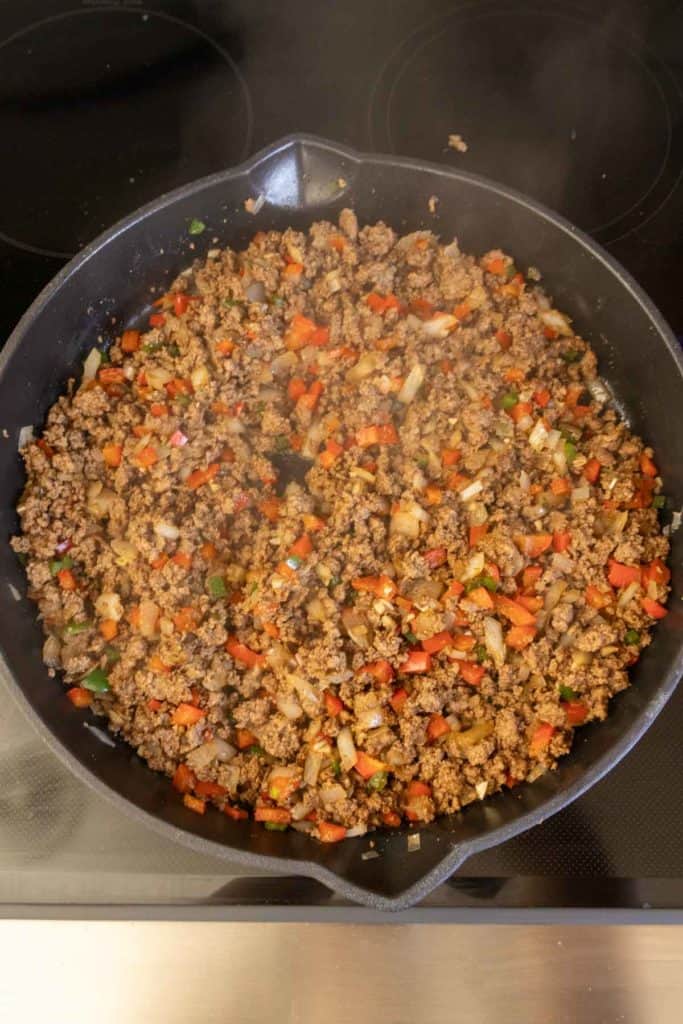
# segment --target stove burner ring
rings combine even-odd
[[[2,51],[12,44],[47,26],[80,16],[124,14],[145,22],[154,19],[176,26],[210,46],[227,66],[234,77],[239,92],[242,116],[244,121],[243,143],[233,162],[238,163],[245,159],[250,151],[253,131],[253,105],[248,85],[232,56],[223,46],[198,26],[166,12],[142,8],[103,6],[89,8],[73,9],[39,20],[21,28],[0,43],[0,63],[3,56]],[[50,246],[35,244],[19,237],[15,233],[4,230],[0,226],[0,239],[9,245],[35,255],[63,260],[72,258],[79,249],[69,251]],[[154,195],[148,195],[114,217],[112,223],[137,206],[154,198]],[[210,168],[192,177],[199,177],[210,172]],[[187,178],[175,183],[181,186]],[[36,222],[41,219],[36,215]],[[11,205],[11,195],[8,199]]]
[[[683,123],[683,112],[680,91],[669,70],[636,35],[617,30],[610,36],[603,32],[594,38],[627,56],[638,68],[659,100],[665,135],[663,140],[661,157],[639,194],[606,220],[583,226],[587,232],[600,237],[604,244],[615,243],[646,224],[662,210],[683,180],[683,168],[677,170],[672,164],[672,155],[675,151],[674,137],[677,124]],[[501,5],[495,0],[484,11],[480,3],[464,2],[457,10],[445,15],[437,15],[415,30],[394,49],[383,65],[373,87],[368,114],[368,130],[373,148],[397,152],[395,125],[400,123],[396,112],[399,89],[411,67],[429,47],[437,43],[449,30],[505,17],[525,18],[538,17],[559,20],[586,30],[595,27],[581,17],[576,10],[546,7],[538,10],[515,10]],[[490,177],[505,179],[488,168],[477,168]],[[457,166],[470,170],[465,161]],[[450,129],[457,132],[460,126],[456,124]],[[570,210],[564,214],[573,219]]]

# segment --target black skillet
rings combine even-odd
[[[216,810],[201,817],[184,808],[166,779],[150,770],[124,743],[107,744],[83,724],[90,715],[71,707],[58,680],[50,679],[41,660],[42,637],[34,606],[25,599],[25,575],[6,541],[18,527],[14,507],[25,481],[16,443],[21,425],[40,425],[70,376],[79,374],[84,355],[101,338],[107,339],[148,310],[153,288],[167,284],[183,266],[215,245],[244,246],[257,229],[305,228],[318,217],[334,219],[344,206],[352,205],[362,223],[384,219],[401,233],[429,226],[448,241],[456,234],[464,250],[477,253],[499,246],[513,253],[520,267],[540,266],[546,287],[596,349],[604,377],[635,430],[655,447],[671,509],[683,506],[683,463],[677,447],[683,434],[683,362],[676,340],[662,317],[628,274],[601,248],[561,218],[519,194],[478,177],[413,160],[361,154],[314,137],[292,136],[269,147],[241,166],[178,189],[139,210],[97,239],[69,264],[37,298],[8,341],[0,362],[0,433],[0,521],[0,646],[4,655],[3,676],[44,739],[75,774],[141,821],[201,852],[224,857],[242,866],[314,877],[348,898],[381,909],[397,910],[417,902],[472,855],[543,821],[589,788],[629,751],[670,697],[683,667],[681,534],[674,534],[672,611],[657,628],[656,638],[633,671],[633,686],[616,698],[608,721],[579,730],[574,749],[554,773],[421,828],[419,850],[407,852],[407,829],[373,835],[379,858],[362,859],[369,837],[326,847],[294,832],[272,833],[251,822],[234,823]],[[262,196],[265,201],[255,217],[244,210],[244,199]],[[193,218],[207,225],[200,235],[188,233]],[[428,213],[428,198],[439,197],[436,216]]]

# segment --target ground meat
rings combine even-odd
[[[627,670],[647,643],[668,594],[667,543],[653,501],[662,487],[653,454],[589,388],[597,373],[595,356],[538,286],[539,274],[519,275],[510,256],[496,249],[477,259],[421,230],[400,239],[386,224],[359,227],[354,211],[344,210],[337,225],[321,221],[306,232],[257,232],[245,252],[218,251],[187,269],[157,306],[155,327],[116,339],[95,379],[76,384],[50,409],[44,436],[24,449],[28,481],[18,507],[24,533],[13,540],[46,629],[44,656],[51,670],[61,669],[72,702],[103,714],[153,768],[168,774],[194,811],[211,802],[236,817],[250,813],[274,829],[293,823],[326,841],[405,819],[423,822],[553,768],[582,722],[605,718],[610,698],[628,684]]]

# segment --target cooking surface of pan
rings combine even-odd
[[[373,835],[375,858],[362,858],[368,839],[324,847],[297,833],[268,833],[252,822],[235,823],[216,812],[200,817],[185,809],[165,778],[151,771],[124,742],[106,743],[83,724],[87,717],[64,700],[60,681],[50,679],[41,659],[42,631],[28,599],[23,571],[6,542],[18,526],[14,508],[25,478],[17,450],[18,430],[29,423],[41,428],[48,409],[98,338],[108,339],[146,312],[155,296],[184,265],[217,245],[243,246],[257,229],[303,228],[318,218],[334,219],[344,206],[353,206],[361,222],[388,221],[399,233],[429,227],[447,241],[456,234],[464,251],[477,253],[499,246],[513,253],[519,265],[541,267],[544,285],[597,351],[602,374],[634,430],[655,447],[671,508],[683,506],[683,470],[676,448],[683,429],[683,365],[677,343],[661,316],[625,271],[593,242],[562,219],[512,191],[467,174],[397,157],[366,156],[310,136],[293,136],[276,143],[237,168],[184,187],[139,210],[88,246],[38,297],[6,345],[0,364],[0,475],[2,485],[0,511],[0,644],[4,657],[3,674],[43,737],[80,777],[168,837],[246,865],[315,877],[345,896],[379,908],[398,909],[418,901],[469,856],[538,823],[576,798],[627,752],[666,703],[682,670],[683,623],[677,605],[682,591],[681,539],[673,532],[671,611],[632,674],[633,685],[614,700],[608,721],[579,730],[573,750],[554,773],[422,828],[408,851],[407,829]],[[259,212],[252,216],[243,205],[247,198],[258,200]],[[193,219],[206,225],[200,235],[188,231]],[[429,197],[439,197],[435,215],[428,210]]]

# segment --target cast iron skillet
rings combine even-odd
[[[447,242],[456,234],[465,250],[477,253],[499,246],[513,253],[520,267],[542,267],[545,286],[597,350],[604,375],[635,429],[654,445],[673,509],[683,505],[683,460],[676,457],[683,430],[683,361],[675,339],[658,311],[624,270],[595,243],[558,216],[509,189],[468,174],[412,160],[360,154],[320,139],[298,134],[274,144],[239,167],[190,184],[144,207],[94,241],[46,287],[20,322],[4,350],[0,364],[0,426],[9,436],[0,440],[0,646],[4,655],[3,676],[44,739],[77,775],[137,819],[199,851],[227,858],[243,866],[314,877],[347,898],[381,909],[398,910],[418,901],[474,853],[506,840],[557,812],[598,780],[629,751],[667,701],[683,668],[681,536],[674,536],[672,609],[633,673],[633,686],[616,698],[607,722],[580,729],[574,748],[554,773],[422,828],[420,851],[407,853],[406,830],[374,834],[378,859],[361,860],[367,837],[326,847],[292,831],[273,834],[252,823],[236,823],[214,810],[201,817],[185,809],[166,779],[150,770],[124,742],[106,743],[84,724],[90,715],[73,709],[63,694],[61,682],[49,678],[41,659],[42,635],[33,604],[12,595],[27,590],[22,569],[6,542],[17,526],[14,506],[25,481],[16,443],[21,425],[42,425],[46,412],[100,336],[107,339],[148,312],[152,286],[168,284],[180,268],[216,244],[243,247],[257,229],[304,228],[317,218],[335,218],[344,205],[353,205],[361,223],[384,219],[401,233],[430,226]],[[264,195],[264,206],[255,217],[243,210],[244,199]],[[200,218],[208,228],[196,237],[187,232],[191,219]],[[436,217],[427,212],[430,195],[440,197]]]

